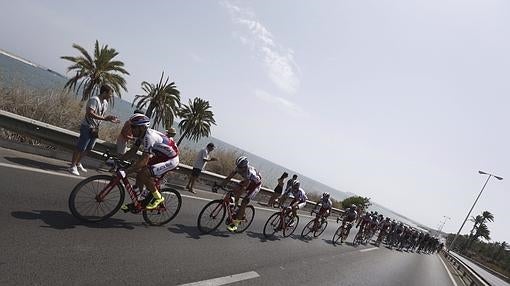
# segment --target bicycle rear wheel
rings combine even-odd
[[[226,211],[225,205],[223,204],[223,200],[217,199],[219,200],[214,200],[208,203],[201,211],[198,218],[197,222],[197,226],[200,231],[204,234],[210,233],[219,227],[225,217]]]
[[[173,189],[168,188],[160,189],[160,194],[165,198],[164,202],[157,207],[156,209],[152,210],[144,210],[142,213],[143,219],[149,224],[155,226],[160,226],[165,224],[169,222],[176,217],[180,210],[182,204],[182,200],[181,196],[179,192]]]
[[[241,221],[237,228],[236,233],[241,233],[245,231],[251,224],[253,222],[255,211],[254,207],[251,205],[247,205],[245,209],[245,217]]]
[[[293,216],[285,226],[283,230],[283,235],[284,237],[288,237],[293,234],[297,227],[299,222],[299,217],[297,216]]]
[[[316,238],[322,234],[325,230],[328,224],[329,223],[325,220],[320,226],[319,228],[314,231],[314,237],[316,237]]]
[[[123,186],[120,183],[112,187],[112,188],[101,201],[98,199],[98,195],[116,178],[109,175],[97,175],[85,179],[76,185],[69,196],[68,205],[71,212],[78,219],[85,222],[97,222],[102,221],[114,215],[120,208],[124,200],[125,194]]]
[[[335,232],[333,237],[332,241],[334,245],[339,245],[338,241],[340,240],[341,243],[342,234],[343,236],[343,230],[341,225]]]
[[[263,233],[265,237],[273,237],[276,232],[280,231],[280,226],[281,222],[280,217],[280,212],[278,212],[271,215],[266,222],[264,228]]]
[[[315,219],[313,219],[307,223],[303,229],[301,235],[302,238],[308,240],[312,239],[312,236],[310,235],[313,231],[313,228]]]

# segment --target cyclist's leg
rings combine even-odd
[[[261,186],[261,183],[256,184],[252,182],[250,182],[246,189],[247,190],[247,194],[243,200],[242,200],[240,208],[237,214],[236,219],[239,220],[243,219],[245,212],[246,206],[250,201],[250,200],[254,199],[257,194],[260,190]]]
[[[151,162],[139,172],[141,182],[143,183],[152,194],[155,200],[150,203],[146,206],[147,209],[151,209],[155,208],[164,201],[164,199],[159,192],[154,182],[153,177],[159,177],[165,174],[165,173],[174,169],[178,166],[179,162],[179,156],[173,158],[166,161],[154,164],[150,164]]]

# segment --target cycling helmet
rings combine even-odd
[[[236,166],[240,168],[245,167],[248,165],[248,158],[245,156],[241,156],[237,158],[235,162]]]
[[[356,205],[351,205],[349,208],[350,211],[355,211],[356,209]]]
[[[300,187],[300,182],[297,180],[296,180],[292,182],[292,188],[297,189]]]
[[[322,197],[326,198],[326,199],[330,198],[330,194],[328,192],[324,192],[322,195]]]
[[[144,126],[149,127],[150,125],[150,120],[147,116],[143,115],[135,114],[137,115],[133,115],[130,119],[130,124],[133,126]]]

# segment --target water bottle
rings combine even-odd
[[[229,207],[232,213],[235,211],[235,199],[232,197],[231,196],[229,203]]]
[[[145,199],[148,194],[148,192],[149,192],[147,188],[143,187],[143,190],[139,191],[138,200],[141,201]]]

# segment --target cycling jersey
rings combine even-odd
[[[245,169],[236,168],[236,172],[243,178],[243,181],[248,182],[248,184],[246,188],[247,193],[246,198],[249,199],[253,199],[260,190],[262,185],[261,176],[255,168],[249,165],[248,165],[246,169],[244,170]]]
[[[325,197],[321,197],[320,201],[319,202],[322,206],[322,208],[328,209],[332,207],[332,203],[331,199],[327,198],[327,200]]]
[[[297,189],[299,190],[295,190],[292,188],[287,190],[286,190],[283,195],[288,195],[288,193],[291,193],[293,196],[295,200],[299,200],[301,202],[306,202],[307,198],[306,194],[302,188]]]
[[[357,213],[354,209],[354,211],[347,211],[344,216],[344,221],[347,222],[352,222],[356,219],[357,215]]]
[[[147,129],[143,137],[137,140],[137,144],[142,144],[142,152],[153,155],[149,160],[147,166],[152,176],[158,177],[163,175],[167,172],[176,168],[179,163],[179,150],[174,141],[173,138],[169,138],[162,133],[152,129]]]

